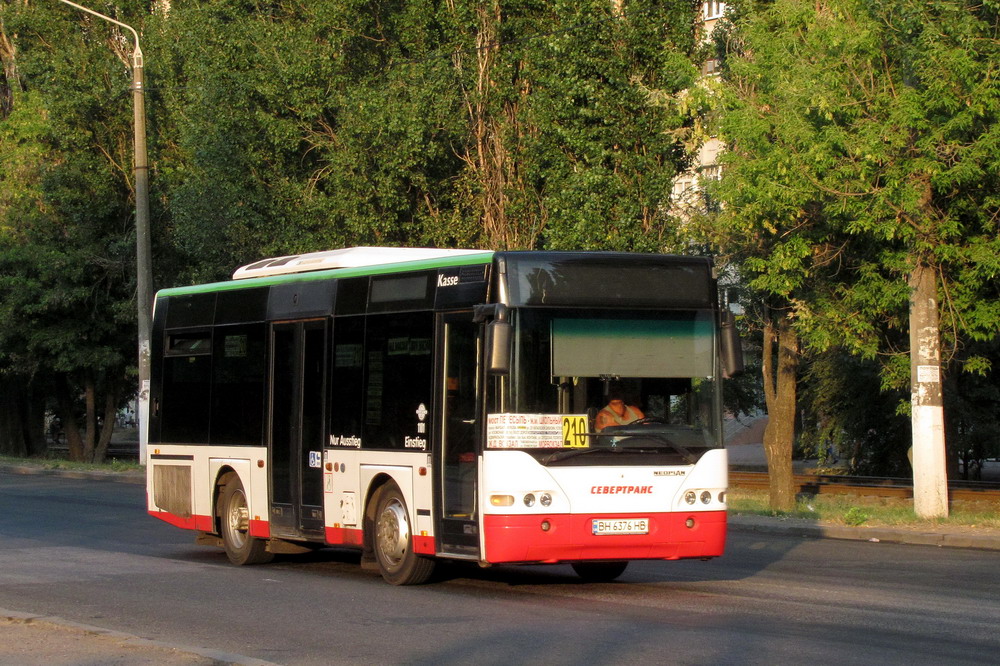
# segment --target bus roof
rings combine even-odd
[[[420,261],[443,258],[452,258],[472,254],[483,254],[483,250],[423,248],[379,247],[355,247],[327,251],[323,251],[265,259],[239,268],[233,273],[233,279],[243,279],[309,271],[376,266],[404,262]]]
[[[649,305],[662,303],[664,297],[671,302],[683,295],[684,306],[715,301],[714,292],[695,275],[711,276],[712,260],[706,257],[633,254],[616,252],[494,251],[483,250],[385,247],[355,247],[264,259],[236,269],[232,280],[164,289],[157,293],[157,298],[237,290],[283,284],[484,264],[499,256],[510,266],[514,280],[507,285],[516,292],[511,294],[511,304],[536,305],[560,300],[555,291],[571,293],[573,304],[596,304],[601,294],[610,302],[618,302],[629,284],[639,284],[636,293],[653,292]],[[565,273],[580,263],[614,267],[614,279],[609,280],[607,272],[591,275],[586,269],[567,282]],[[554,276],[539,293],[533,295],[532,279],[538,280],[541,274]],[[643,274],[635,280],[626,279],[626,267],[632,264]],[[649,282],[651,277],[662,273],[657,288]],[[654,273],[648,272],[650,267],[659,268]]]
[[[223,291],[291,282],[398,272],[454,266],[487,263],[492,260],[495,252],[483,250],[453,250],[429,248],[360,247],[273,258],[258,261],[235,270],[233,281],[219,282],[163,289],[158,292],[157,297]]]

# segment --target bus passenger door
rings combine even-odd
[[[327,323],[323,320],[310,320],[272,324],[272,392],[270,398],[270,523],[272,536],[293,538],[323,536],[322,484],[323,478],[322,461],[325,433]]]
[[[438,510],[438,553],[478,560],[480,551],[479,524],[477,501],[478,451],[477,438],[480,427],[478,341],[479,325],[473,322],[471,313],[440,315],[439,330],[442,334],[439,352],[443,361],[440,366],[437,387],[440,410],[440,446],[436,447],[434,467],[437,471],[436,495]]]

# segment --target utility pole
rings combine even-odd
[[[148,169],[146,141],[143,56],[137,31],[130,26],[93,10],[67,0],[59,0],[65,4],[114,24],[127,30],[133,35],[135,45],[132,56],[132,82],[134,117],[134,174],[136,209],[138,347],[138,368],[139,380],[138,403],[140,447],[139,462],[145,465],[148,431],[150,372],[150,345],[152,314],[152,267],[149,210]]]
[[[923,518],[945,518],[949,514],[943,400],[940,365],[940,328],[938,319],[937,278],[934,268],[921,262],[914,267],[909,280],[910,294],[910,323],[912,458],[915,514]]]

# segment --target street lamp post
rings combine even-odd
[[[145,464],[148,434],[150,368],[150,351],[152,295],[152,269],[149,211],[148,169],[146,139],[143,65],[143,56],[140,46],[137,31],[128,25],[68,0],[59,0],[65,4],[119,26],[131,32],[135,42],[132,58],[134,121],[134,174],[136,205],[137,281],[138,346],[139,391],[138,398],[140,448],[139,453],[140,463]]]

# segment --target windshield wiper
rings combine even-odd
[[[552,462],[561,461],[589,453],[600,452],[606,452],[610,451],[615,453],[619,453],[624,450],[620,448],[604,447],[586,447],[582,448],[577,448],[569,450],[562,450],[552,453],[541,461],[544,466]]]
[[[614,438],[608,447],[597,447],[597,450],[639,450],[653,448],[647,445],[630,446],[626,443],[629,439],[638,438],[653,440],[661,443],[678,454],[689,464],[697,463],[697,458],[685,447],[668,438],[665,434],[654,429],[643,426],[631,427],[627,426],[613,426],[606,429],[610,431],[613,427],[615,432],[591,433],[586,433],[586,436],[596,438]]]

